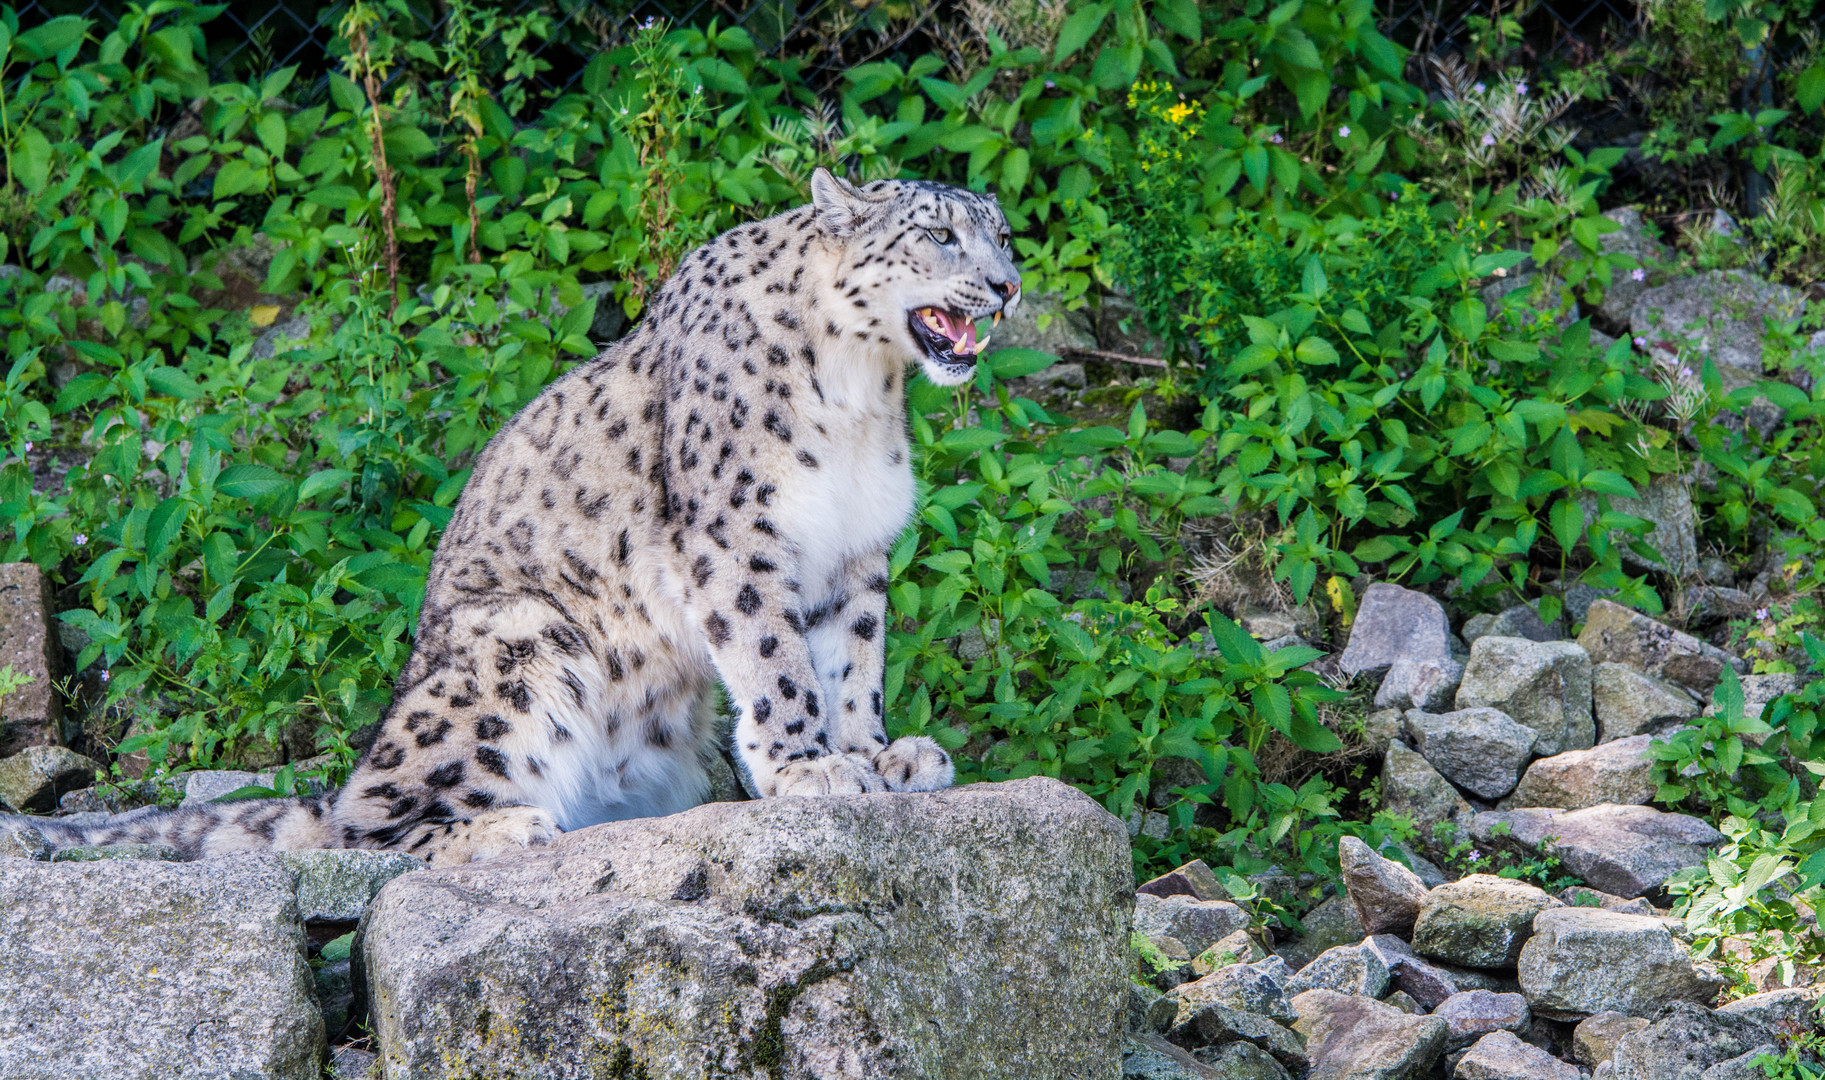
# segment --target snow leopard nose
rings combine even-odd
[[[1011,281],[997,281],[992,278],[988,282],[992,291],[1002,296],[1005,300],[1012,300],[1021,289],[1021,282],[1017,273]]]

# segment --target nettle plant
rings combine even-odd
[[[1311,755],[1336,751],[1342,742],[1319,718],[1318,707],[1343,696],[1300,668],[1321,654],[1306,647],[1269,652],[1216,610],[1192,606],[1181,585],[1186,559],[1177,539],[1183,522],[1219,511],[1212,483],[1167,462],[1193,455],[1210,433],[1157,430],[1137,404],[1126,428],[1060,429],[1061,418],[1010,392],[1004,380],[1036,370],[1053,358],[1024,350],[1003,350],[985,360],[975,396],[919,384],[912,394],[913,428],[920,451],[920,528],[905,535],[893,552],[887,692],[895,734],[928,734],[957,749],[964,778],[1007,779],[1044,774],[1072,782],[1124,817],[1148,802],[1158,761],[1185,758],[1201,765],[1205,782],[1169,792],[1171,837],[1139,842],[1144,870],[1197,854],[1251,870],[1289,861],[1322,872],[1333,862],[1339,824],[1334,790],[1319,776],[1297,787],[1262,783],[1255,756],[1276,735]],[[1198,826],[1204,805],[1214,808],[1218,825]]]

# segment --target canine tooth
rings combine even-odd
[[[991,340],[991,336],[985,335],[978,340],[976,344],[975,353],[980,354],[986,350]]]
[[[922,318],[926,325],[930,328],[936,331],[943,332],[942,326],[935,312],[931,308],[923,309]]]
[[[993,320],[992,325],[998,326],[1003,317],[1003,313],[1000,311],[996,311],[993,315]]]

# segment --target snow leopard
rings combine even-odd
[[[415,641],[377,735],[342,788],[324,795],[139,811],[87,828],[31,819],[50,844],[161,842],[192,858],[249,850],[351,847],[403,850],[440,866],[548,844],[557,833],[611,820],[669,814],[701,803],[709,785],[703,762],[718,732],[717,683],[735,713],[732,750],[761,798],[939,790],[954,781],[953,761],[930,737],[886,737],[883,692],[890,548],[912,518],[915,488],[905,409],[906,380],[918,373],[947,387],[971,380],[987,342],[977,325],[1013,313],[1023,294],[1007,221],[994,197],[931,181],[879,180],[856,186],[820,168],[810,179],[811,203],[728,231],[683,259],[630,334],[555,381],[507,422],[479,455],[431,562]]]

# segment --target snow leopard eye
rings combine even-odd
[[[941,245],[948,245],[952,240],[952,234],[951,230],[944,228],[933,228],[927,230],[931,238],[937,243]]]
[[[1009,249],[1011,241],[1011,234],[1006,231],[1002,231],[998,237],[999,244],[1003,250]]]

